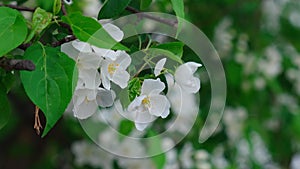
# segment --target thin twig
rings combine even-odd
[[[13,5],[7,4],[3,5],[5,4],[0,4],[0,6],[4,6],[14,9],[21,11],[35,12],[33,11],[35,11],[35,8],[31,8],[20,6]]]
[[[30,60],[14,59],[9,58],[5,57],[1,57],[0,60],[0,67],[1,67],[7,71],[16,70],[24,70],[31,71],[35,70],[35,66],[33,62]]]
[[[150,15],[146,13],[144,13],[132,7],[128,6],[127,5],[126,10],[132,13],[134,13],[146,18],[160,22],[173,27],[177,27],[178,23],[178,21],[176,20],[170,20],[162,18],[156,16]]]

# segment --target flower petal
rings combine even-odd
[[[142,131],[150,124],[148,123],[135,123],[135,126],[137,130]]]
[[[126,87],[127,87],[130,76],[129,73],[123,70],[118,70],[113,74],[112,81],[123,89]]]
[[[155,95],[150,97],[150,104],[151,104],[149,109],[149,113],[156,116],[161,116],[164,112],[165,114],[166,106],[167,108],[169,104],[170,104],[167,98],[165,97],[167,96],[159,95]]]
[[[143,95],[138,97],[137,97],[129,104],[128,109],[129,112],[133,112],[137,111],[137,109],[141,106],[142,102],[142,100],[147,96]]]
[[[80,52],[76,49],[73,47],[72,42],[67,42],[69,43],[65,43],[61,45],[61,52],[65,53],[67,55],[71,58],[75,60],[76,62]]]
[[[110,90],[111,87],[109,78],[108,78],[106,73],[105,75],[105,73],[102,68],[103,68],[102,66],[101,71],[101,78],[103,86],[105,89]]]
[[[96,54],[100,56],[105,57],[109,51],[112,51],[108,49],[99,48],[95,46],[91,46],[91,47]]]
[[[116,54],[117,52],[117,57],[115,62],[119,64],[119,68],[120,67],[124,70],[130,65],[131,61],[131,59],[129,55],[124,51],[117,51]]]
[[[141,92],[142,96],[143,95],[158,94],[163,91],[165,87],[164,83],[159,80],[161,79],[155,79],[157,80],[151,79],[145,79],[142,85]]]
[[[90,44],[86,43],[87,42],[83,42],[76,40],[74,41],[72,41],[72,46],[80,52],[87,53],[91,53],[92,51]]]
[[[173,87],[175,83],[174,81],[174,78],[170,73],[166,73],[165,76],[168,87],[168,91],[171,87]]]
[[[186,92],[191,93],[195,93],[199,91],[200,87],[200,79],[195,77],[193,75],[197,69],[197,68],[201,66],[202,65],[194,62],[188,62],[178,67],[176,71],[175,72],[175,81],[181,86],[185,93]]]
[[[73,108],[74,114],[74,116],[80,119],[85,119],[91,116],[97,111],[98,107],[98,106],[95,100],[91,101],[85,101],[83,102],[79,105],[74,105],[74,110]]]
[[[80,53],[78,59],[78,64],[80,68],[91,69],[98,69],[100,65],[100,63],[102,60],[102,58],[94,53]]]
[[[89,89],[97,89],[100,85],[101,83],[100,76],[99,72],[95,69],[79,69],[78,74],[79,72],[79,81],[80,79],[82,83],[83,81],[83,87]]]
[[[97,104],[102,107],[111,107],[113,105],[114,101],[114,100],[116,97],[116,96],[115,92],[111,90],[107,90],[102,88],[99,88],[98,91],[96,98]]]
[[[168,101],[166,106],[165,109],[161,115],[162,118],[165,118],[169,115],[170,111],[170,106],[171,106],[169,101]]]
[[[103,27],[117,42],[119,42],[123,39],[124,35],[123,31],[120,30],[120,28],[110,23],[106,23],[108,24],[104,24]]]
[[[164,59],[159,60],[156,65],[154,71],[155,76],[158,76],[161,72],[165,64],[166,60],[166,58],[162,58]]]

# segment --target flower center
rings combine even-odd
[[[142,100],[142,104],[146,107],[149,108],[151,104],[150,102],[150,98],[148,96]]]
[[[108,72],[110,75],[114,74],[117,69],[119,65],[120,64],[114,63],[110,63],[108,66]]]

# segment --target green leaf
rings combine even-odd
[[[177,37],[182,28],[182,23],[183,22],[180,20],[185,18],[184,9],[184,4],[183,0],[171,0],[173,8],[178,19],[178,28],[176,37]]]
[[[135,96],[139,96],[140,95],[141,85],[139,78],[134,78],[130,81],[129,82],[128,87],[129,93],[129,97],[130,101],[132,101],[137,97]]]
[[[73,75],[75,71],[75,62],[70,58],[59,50],[59,48],[46,47],[41,44],[35,44],[26,50],[24,55],[24,59],[28,59],[33,61],[36,66],[36,70],[31,72],[21,71],[21,80],[27,94],[34,104],[38,106],[43,112],[46,118],[46,125],[42,137],[44,137],[56,123],[63,114],[67,106],[71,99],[74,90],[73,85]]]
[[[154,48],[150,48],[145,52],[150,56],[156,57],[159,56],[164,56],[181,64],[183,64],[183,63],[180,57],[169,51],[164,49]]]
[[[4,7],[0,7],[0,17],[1,15],[0,22],[0,57],[1,57],[10,51],[17,47],[25,40],[27,33],[27,26],[24,18],[21,14],[21,13],[16,10],[10,8]]]
[[[131,1],[132,0],[106,0],[98,14],[98,19],[109,19],[114,17],[117,16],[124,11],[124,10],[128,5]]]
[[[61,5],[61,0],[55,0],[54,2],[53,9],[53,13],[54,15],[58,14],[61,9],[62,3]]]
[[[4,86],[0,84],[0,106],[1,104],[0,109],[0,129],[1,129],[6,125],[9,120],[10,114],[11,114],[11,110],[10,105],[8,99],[6,95],[6,91]]]
[[[35,11],[33,15],[32,22],[32,29],[25,42],[26,43],[28,43],[34,36],[35,35],[39,35],[51,22],[52,18],[52,14],[38,7]]]
[[[8,72],[3,69],[0,69],[0,85],[1,83],[4,89],[5,86],[6,91],[5,89],[6,93],[8,93],[14,84],[16,80],[16,78],[14,74],[11,73],[13,72]]]
[[[140,9],[143,10],[147,9],[151,4],[152,2],[152,0],[141,0]]]
[[[153,48],[157,48],[167,50],[171,52],[180,58],[182,58],[183,52],[183,48],[184,44],[181,42],[172,42],[168,43],[160,44],[158,45],[153,47]]]
[[[134,124],[132,121],[125,119],[127,120],[123,120],[120,122],[119,129],[119,133],[125,135],[125,136],[130,134],[132,130],[133,130],[135,125]]]
[[[152,141],[147,142],[147,146],[148,154],[152,156],[154,154],[158,154],[158,152],[162,152],[163,153],[156,156],[150,158],[154,163],[155,164],[157,169],[163,169],[166,161],[166,157],[164,153],[163,152],[161,145],[162,145],[162,141],[160,136],[155,132],[152,130],[150,130],[147,135],[148,139],[150,136],[151,140]]]
[[[98,23],[95,19],[88,17],[84,16],[80,13],[76,12],[62,18],[64,22],[69,23],[74,34],[79,40],[90,43],[92,45],[96,46],[100,48],[110,49],[121,50],[129,50],[128,48],[115,41],[102,27],[100,23]]]

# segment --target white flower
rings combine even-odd
[[[104,88],[108,89],[108,91],[111,87],[110,81],[114,82],[116,84],[122,88],[123,88],[127,87],[130,76],[128,72],[126,70],[128,66],[129,66],[131,62],[131,58],[130,57],[126,52],[122,51],[118,51],[114,52],[115,51],[109,51],[107,55],[110,57],[105,57],[105,58],[102,63],[101,70],[101,75],[102,81]]]
[[[151,79],[147,79],[143,82],[141,90],[141,94],[140,96],[135,98],[132,103],[128,106],[128,111],[129,111],[135,114],[135,125],[137,129],[141,131],[145,129],[149,123],[155,119],[155,117],[159,117],[166,118],[169,114],[170,103],[169,102],[166,96],[160,94],[165,88],[165,87],[164,83],[160,81],[160,79],[155,80]]]
[[[179,85],[175,82],[174,81],[174,77],[170,74],[165,74],[168,86],[168,90],[167,97],[171,104],[171,107],[173,111],[177,116],[173,118],[178,122],[174,123],[177,125],[172,124],[175,122],[171,121],[168,125],[173,127],[168,128],[171,131],[177,131],[184,134],[188,132],[189,131],[191,126],[194,122],[197,115],[198,110],[197,108],[196,97],[194,94],[190,93],[184,92]]]
[[[80,119],[85,119],[93,115],[98,109],[98,107],[96,99],[97,91],[92,89],[77,89],[74,93],[73,100],[74,106],[73,110],[74,114],[74,116]]]
[[[200,79],[193,76],[194,73],[196,72],[197,68],[202,66],[203,65],[193,62],[187,62],[177,68],[175,72],[175,80],[178,85],[182,88],[184,92],[191,93],[195,93],[199,91],[200,87]]]
[[[166,62],[166,58],[162,58],[164,59],[159,60],[156,65],[154,71],[155,76],[157,77],[161,72]]]

